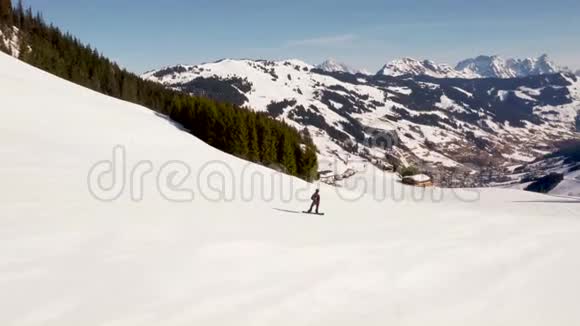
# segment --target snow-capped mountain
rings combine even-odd
[[[558,73],[560,70],[545,54],[537,58],[515,59],[504,59],[498,56],[480,56],[462,61],[456,66],[455,70],[468,74],[476,75],[482,78],[506,78],[525,77],[535,75]]]
[[[509,67],[515,71],[517,77],[523,77],[533,75],[537,75],[557,73],[560,69],[554,62],[549,59],[548,55],[545,54],[537,58],[515,59],[509,59],[507,62],[508,67]]]
[[[464,60],[458,63],[454,68],[446,64],[438,64],[430,60],[425,60],[421,61],[410,58],[405,58],[392,61],[384,66],[377,74],[388,76],[429,76],[437,78],[464,78],[468,79],[483,78],[513,78],[555,73],[564,71],[551,61],[547,55],[543,55],[537,58],[515,59],[504,59],[498,56],[481,56]]]
[[[509,68],[506,61],[498,56],[479,56],[477,57],[464,60],[458,63],[455,69],[461,71],[473,74],[481,78],[512,78],[517,77],[516,72]]]
[[[318,69],[328,72],[341,72],[353,74],[367,74],[366,72],[352,67],[344,63],[339,62],[334,59],[331,58],[326,60],[322,63],[315,67]]]
[[[467,72],[463,72],[457,71],[450,66],[445,64],[439,65],[432,61],[428,60],[419,61],[412,58],[404,58],[402,59],[394,60],[384,66],[377,74],[387,76],[395,76],[393,77],[409,75],[419,76],[423,75],[438,78],[476,78],[477,75]]]
[[[319,150],[319,158],[323,169],[339,169],[338,174],[348,170],[354,161],[364,161],[382,165],[406,163],[427,164],[427,168],[447,167],[470,172],[491,164],[498,170],[512,162],[531,161],[551,150],[555,141],[580,137],[580,80],[572,74],[554,74],[508,79],[475,79],[435,78],[428,76],[405,76],[397,77],[381,75],[365,76],[324,71],[298,60],[273,61],[228,59],[217,62],[198,65],[180,65],[146,73],[142,77],[191,94],[207,96],[250,107],[286,121],[297,128],[309,130]]]

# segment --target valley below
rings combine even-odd
[[[535,161],[557,150],[559,142],[580,139],[577,126],[580,115],[580,81],[573,73],[557,71],[545,55],[537,59],[515,60],[493,64],[505,68],[482,76],[477,73],[490,70],[474,65],[483,60],[501,60],[493,56],[462,63],[462,67],[472,67],[470,72],[454,73],[451,67],[408,59],[393,62],[374,75],[358,72],[330,61],[315,67],[299,60],[276,61],[227,59],[199,65],[177,65],[146,73],[141,77],[190,94],[230,101],[285,121],[300,130],[308,130],[317,146],[321,172],[325,171],[328,180],[341,179],[369,163],[381,169],[396,171],[405,166],[414,166],[420,171],[431,176],[437,185],[445,187],[482,187],[510,181],[509,173],[515,166]],[[526,74],[512,66],[526,60],[537,69]]]

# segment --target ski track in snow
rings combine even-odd
[[[0,53],[0,91],[2,95],[0,135],[0,303],[1,325],[463,325],[580,325],[577,306],[580,289],[580,215],[577,201],[507,189],[457,190],[405,188],[393,176],[369,167],[338,189],[322,185],[321,216],[288,213],[276,209],[300,211],[307,208],[309,195],[315,186],[245,162],[210,147],[143,107],[110,98],[66,82]],[[97,201],[88,191],[87,174],[94,163],[111,158],[113,146],[124,146],[129,167],[145,159],[157,170],[171,159],[187,162],[193,173],[186,183],[190,186],[208,161],[224,162],[234,171],[224,176],[230,190],[238,190],[227,203],[207,200],[196,187],[192,202],[180,203],[166,201],[155,188],[155,178],[146,176],[143,201],[131,201],[126,190],[115,203]],[[242,170],[276,176],[258,187],[241,181]],[[253,189],[272,193],[273,200],[242,201],[239,193]],[[285,201],[284,189],[302,189],[299,196]],[[210,187],[202,182],[203,193],[211,194]]]

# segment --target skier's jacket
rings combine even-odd
[[[316,203],[319,203],[320,201],[320,197],[319,193],[315,193],[311,196],[311,200]]]

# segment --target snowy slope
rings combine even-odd
[[[576,258],[580,243],[580,217],[577,203],[513,190],[421,190],[406,188],[373,168],[366,171],[357,186],[358,193],[322,186],[322,209],[328,214],[322,217],[285,212],[303,209],[312,186],[238,159],[211,148],[145,108],[103,96],[63,81],[0,53],[0,93],[2,97],[0,131],[0,258],[0,324],[5,325],[404,325],[572,325],[580,323],[576,300],[580,291],[580,261]],[[90,194],[89,185],[99,181],[105,187],[111,179],[86,179],[90,169],[102,160],[110,160],[114,146],[125,148],[127,172],[137,165],[144,172],[149,161],[154,172],[143,177],[142,186],[129,180],[117,201],[101,202]],[[186,162],[192,173],[180,184],[181,174],[166,173],[166,162]],[[274,176],[251,187],[242,171]],[[176,203],[184,198],[178,187],[194,189],[194,200]],[[229,195],[220,201],[214,190],[224,181]],[[270,201],[256,198],[262,189],[274,196]],[[380,181],[385,181],[386,196],[377,197]],[[360,188],[365,180],[373,183]],[[246,197],[252,188],[256,194]]]

